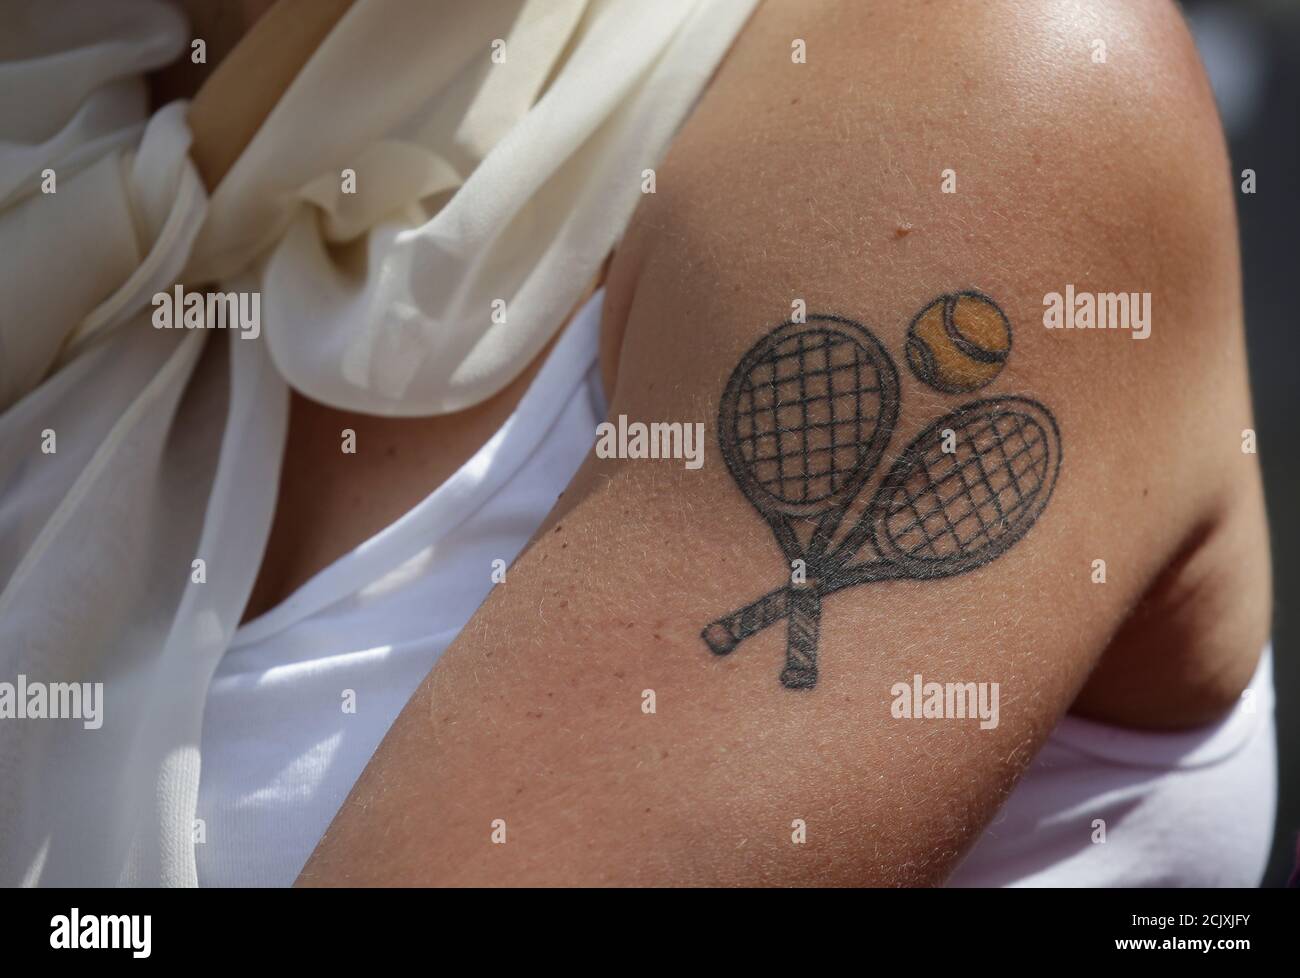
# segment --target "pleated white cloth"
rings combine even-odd
[[[335,407],[377,414],[420,415],[453,412],[484,400],[512,381],[555,334],[621,233],[640,196],[643,170],[654,167],[757,0],[358,0],[301,72],[210,199],[191,164],[184,103],[149,113],[144,74],[191,50],[184,17],[162,0],[8,0],[0,49],[0,494],[0,683],[104,682],[103,726],[92,730],[76,719],[0,719],[0,885],[193,885],[200,732],[207,685],[243,613],[273,515],[290,386]],[[152,328],[151,298],[175,285],[261,293],[261,335]],[[356,193],[343,193],[343,170],[354,170]],[[496,300],[504,301],[505,323],[492,321]]]

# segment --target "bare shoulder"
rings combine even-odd
[[[1095,673],[1117,631],[1208,528],[1222,527],[1258,478],[1239,436],[1250,425],[1231,192],[1213,104],[1174,6],[1166,2],[764,3],[744,31],[659,169],[610,270],[606,309],[612,416],[622,423],[704,431],[703,463],[641,452],[592,453],[549,518],[405,708],[302,874],[308,883],[931,883],[943,880],[986,825],[1051,730]],[[906,701],[914,682],[999,691],[998,696],[920,724]],[[1096,560],[1107,564],[1107,583],[1093,583]],[[812,830],[792,845],[795,820]]]
[[[856,244],[859,256],[908,261],[982,244],[1009,253],[1015,245],[1048,243],[1081,265],[1090,255],[1121,247],[1129,254],[1177,244],[1177,251],[1150,261],[1219,264],[1235,225],[1225,151],[1212,95],[1180,13],[1170,0],[1107,0],[1086,4],[1057,0],[1021,0],[992,4],[917,2],[869,4],[830,0],[807,3],[764,2],[751,19],[663,164],[656,194],[646,197],[612,271],[610,321],[625,317],[653,240],[669,251],[730,235],[726,249],[691,249],[691,261],[734,265],[749,252],[782,255],[806,226],[838,252]],[[751,225],[766,232],[735,239],[734,231]],[[1179,243],[1184,231],[1202,232]]]
[[[1075,705],[1089,716],[1133,725],[1186,726],[1210,720],[1236,701],[1268,636],[1271,586],[1265,520],[1256,455],[1241,452],[1243,433],[1253,428],[1245,358],[1233,181],[1211,90],[1180,12],[1170,1],[938,3],[766,3],[759,8],[660,169],[656,195],[645,198],[612,269],[606,325],[606,375],[644,391],[648,374],[690,369],[672,360],[673,337],[718,329],[723,342],[736,309],[850,308],[886,334],[904,329],[932,297],[972,285],[999,299],[1015,331],[1016,349],[1003,376],[1052,385],[1076,464],[1095,464],[1089,477],[1118,491],[1108,503],[1098,493],[1077,517],[1147,528],[1132,612],[1114,609],[1116,631]],[[923,387],[903,400],[903,413],[937,403]],[[1116,560],[1098,536],[1090,545],[1091,561]]]

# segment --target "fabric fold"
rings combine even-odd
[[[103,725],[92,729],[73,719],[0,720],[0,884],[194,885],[200,731],[207,687],[235,631],[260,565],[274,511],[291,387],[312,400],[359,413],[410,416],[455,412],[488,399],[519,375],[560,329],[616,242],[641,195],[642,172],[656,165],[756,0],[512,0],[480,5],[451,0],[356,0],[295,78],[216,189],[208,194],[191,159],[186,102],[149,109],[145,74],[186,54],[191,38],[178,6],[157,0],[12,0],[0,49],[0,341],[0,682],[103,683]],[[153,298],[178,286],[259,296],[259,334],[153,328]]]

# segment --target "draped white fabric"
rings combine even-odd
[[[190,52],[185,19],[163,0],[9,0],[0,40],[0,683],[104,682],[103,727],[68,719],[0,719],[0,884],[193,885],[200,726],[207,685],[248,600],[273,513],[290,386],[327,405],[381,415],[449,413],[482,401],[509,383],[554,335],[622,231],[640,195],[643,169],[654,167],[756,0],[358,0],[311,59],[209,199],[187,154],[190,142],[183,102],[149,113],[143,74]],[[175,285],[261,293],[261,335],[153,329],[151,298]],[[355,172],[355,193],[343,193],[343,171]]]

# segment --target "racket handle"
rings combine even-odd
[[[765,595],[749,605],[708,625],[702,632],[701,636],[712,652],[724,656],[734,650],[741,642],[779,620],[788,613],[787,587],[781,587]]]
[[[821,607],[821,598],[818,587],[812,582],[798,585],[791,585],[788,589],[788,608],[787,661],[780,677],[781,684],[790,689],[803,689],[815,687],[817,680],[817,654]]]

